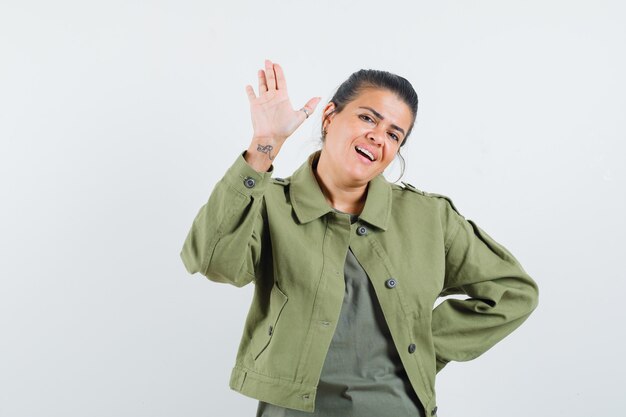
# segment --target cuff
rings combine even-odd
[[[246,196],[257,197],[263,194],[274,170],[273,163],[266,172],[258,172],[247,163],[244,157],[245,151],[243,151],[227,171],[224,177],[225,182],[240,193]]]

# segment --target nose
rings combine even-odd
[[[384,132],[383,130],[378,128],[374,128],[368,132],[366,136],[369,140],[377,145],[379,145],[383,143],[384,137]]]

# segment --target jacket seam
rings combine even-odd
[[[276,375],[269,374],[261,372],[253,368],[250,368],[240,363],[236,363],[235,368],[236,368],[246,372],[254,375],[258,375],[265,378],[279,381],[280,383],[298,385],[296,386],[305,387],[308,389],[316,389],[316,386],[305,384],[292,379]]]
[[[238,210],[230,210],[230,214],[227,216],[217,225],[216,230],[215,237],[209,246],[210,250],[210,256],[207,256],[205,263],[202,267],[202,270],[205,276],[208,275],[208,271],[216,249],[217,245],[223,236],[223,228],[224,224],[230,221],[234,217]],[[245,206],[246,200],[249,202],[253,200],[249,197],[242,193],[230,184],[227,182],[224,183],[232,190],[236,192],[239,196],[244,198],[239,200]]]
[[[450,248],[456,239],[458,235],[462,225],[461,224],[461,220],[457,218],[455,218],[457,225],[457,226],[449,241],[450,242],[446,245],[444,254],[447,255],[448,252]]]
[[[324,235],[322,241],[322,266],[320,275],[315,290],[315,295],[312,304],[309,323],[304,341],[305,343],[302,353],[299,359],[296,371],[296,375],[299,375],[302,368],[308,359],[311,349],[311,343],[308,343],[311,332],[313,332],[315,310],[319,299],[319,293],[321,284],[325,271],[327,260],[324,253],[327,237],[328,239],[328,220],[325,216],[323,220],[325,224]]]

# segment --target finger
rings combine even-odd
[[[306,109],[309,115],[310,116],[314,111],[316,107],[321,100],[321,97],[315,97],[311,99],[302,107]],[[299,111],[301,112],[304,119],[308,118],[304,111]]]
[[[258,73],[258,87],[259,95],[260,95],[268,90],[267,85],[266,76],[265,78],[265,73],[263,70],[259,70]]]
[[[311,109],[312,113],[313,112],[321,100],[321,97],[315,97],[311,99],[305,104],[306,107]]]
[[[315,97],[311,99],[302,107],[305,107],[309,112],[309,114],[312,114],[320,101],[321,101],[321,97]]]
[[[274,66],[276,77],[276,81],[277,89],[282,90],[287,90],[286,81],[282,68],[279,64],[275,63],[274,62]]]
[[[245,89],[249,100],[251,102],[256,99],[256,96],[253,89],[251,85],[246,85]]]
[[[265,73],[267,88],[268,91],[272,91],[276,90],[276,79],[273,65],[271,61],[269,60],[265,60]]]

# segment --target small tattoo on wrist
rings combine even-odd
[[[262,145],[258,144],[257,147],[257,151],[268,154],[268,158],[271,160],[275,159],[274,158],[274,156],[272,156],[271,151],[273,150],[273,146],[271,145]]]

